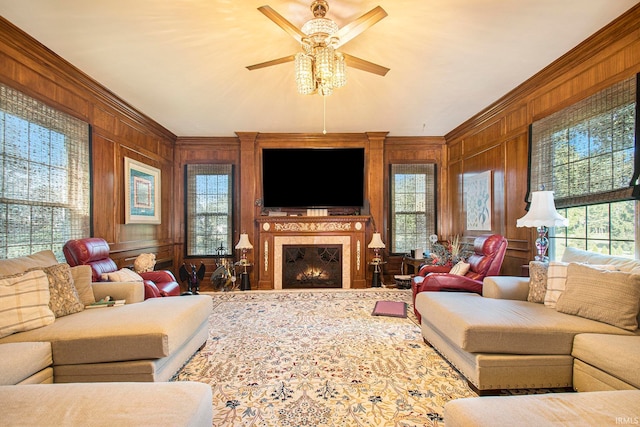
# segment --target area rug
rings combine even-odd
[[[424,343],[412,307],[410,290],[380,289],[361,290],[320,290],[232,292],[211,294],[213,305],[208,343],[174,376],[173,381],[197,381],[210,384],[213,392],[214,426],[444,426],[442,408],[448,400],[475,395],[461,376],[432,349]],[[408,318],[402,318],[371,315],[378,300],[404,302],[408,304]]]

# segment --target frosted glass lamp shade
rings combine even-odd
[[[532,198],[529,211],[521,218],[517,220],[517,227],[540,227],[542,226],[549,227],[568,226],[569,221],[558,213],[556,210],[552,191],[538,191],[532,193]]]

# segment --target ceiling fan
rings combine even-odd
[[[315,18],[308,21],[299,29],[269,6],[262,6],[257,9],[301,44],[302,52],[296,54],[245,67],[250,70],[254,70],[284,63],[295,61],[296,69],[296,81],[299,92],[303,94],[319,93],[323,95],[329,95],[335,87],[342,87],[346,82],[345,65],[381,76],[385,76],[389,69],[380,65],[367,61],[345,53],[337,52],[338,48],[344,45],[388,15],[382,7],[378,6],[341,28],[331,20],[325,17],[329,7],[326,0],[314,0],[310,7]]]

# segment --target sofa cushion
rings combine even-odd
[[[530,275],[529,291],[527,301],[537,303],[544,303],[545,296],[547,289],[547,279],[548,263],[537,261],[531,261],[529,264],[529,277]]]
[[[57,319],[55,323],[45,327],[5,337],[0,342],[37,341],[50,341],[52,346],[54,365],[96,363],[152,359],[166,357],[183,345],[200,325],[207,320],[212,308],[212,299],[204,295],[183,297],[150,299],[143,302],[116,307],[109,307],[87,310]]]
[[[530,427],[549,426],[592,426],[596,427],[623,424],[638,424],[638,408],[640,404],[640,391],[636,390],[584,393],[555,393],[517,396],[491,396],[457,399],[448,402],[444,407],[445,426],[450,427],[509,426]]]
[[[449,272],[449,274],[451,274],[463,276],[467,274],[470,268],[470,264],[463,261],[459,261],[459,262],[455,264]]]
[[[7,276],[19,274],[35,267],[47,267],[59,263],[54,254],[51,250],[44,250],[31,255],[0,260],[0,276]]]
[[[93,289],[91,284],[92,272],[91,267],[87,265],[81,265],[79,266],[71,267],[71,274],[73,278],[73,282],[83,305],[89,305],[96,302]]]
[[[55,321],[54,314],[49,307],[49,282],[45,273],[42,269],[0,279],[0,323],[0,338],[19,332],[27,331],[49,325]]]
[[[580,334],[575,337],[573,347],[572,356],[616,378],[637,388],[640,388],[640,364],[631,362],[638,359],[638,355],[640,355],[640,336],[628,336],[597,334]]]
[[[84,310],[84,305],[81,301],[74,284],[69,265],[65,263],[61,263],[48,267],[41,268],[48,277],[50,298],[49,306],[53,312],[56,318],[72,314]]]
[[[640,261],[635,259],[609,255],[592,252],[570,247],[567,247],[563,255],[562,260],[564,262],[575,262],[584,263],[592,265],[609,265],[613,266],[618,270],[628,272],[633,272],[640,275]]]
[[[60,426],[104,426],[133,427],[144,426],[165,427],[211,426],[213,418],[212,395],[211,385],[201,383],[184,381],[160,383],[121,382],[82,384],[52,384],[15,387],[9,386],[0,387],[0,400],[3,404],[2,418],[4,425],[19,426],[35,426],[39,425]]]
[[[23,343],[9,343],[0,345],[0,359],[2,363],[0,366],[0,385],[14,385],[19,383],[52,365],[52,359],[51,346],[49,342],[25,342]]]
[[[543,305],[521,301],[486,298],[476,294],[441,292],[422,292],[416,296],[416,307],[422,316],[423,324],[436,330],[466,352],[479,353],[534,354],[550,355],[554,354],[569,355],[572,349],[573,339],[576,334],[589,332],[631,335],[631,332],[600,322],[558,312]]]
[[[640,309],[640,275],[617,271],[604,271],[584,265],[571,263],[568,268],[566,288],[558,300],[556,309],[561,312],[603,322],[632,331],[638,328],[637,316]]]

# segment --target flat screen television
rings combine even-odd
[[[264,148],[262,152],[262,186],[263,206],[267,208],[320,208],[343,207],[362,207],[364,198],[364,148]]]

